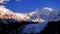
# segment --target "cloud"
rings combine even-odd
[[[9,0],[4,0],[7,1],[11,1]]]
[[[22,2],[22,0],[16,0],[16,2]]]
[[[15,0],[18,1],[22,1],[20,0]]]
[[[11,1],[9,0],[0,0],[0,3],[3,4],[5,2]]]
[[[3,3],[4,1],[5,0],[0,0],[0,3]]]
[[[0,4],[5,4],[5,2],[9,2],[11,0],[0,0]],[[22,0],[13,0],[17,2],[22,2]]]

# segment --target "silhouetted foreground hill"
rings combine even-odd
[[[26,21],[23,21],[19,22],[13,19],[0,19],[0,33],[3,34],[21,34],[22,33],[22,29],[24,29],[24,26],[28,24],[34,24],[39,22]],[[19,29],[19,30],[18,31],[18,29]]]
[[[40,33],[41,34],[60,34],[60,21],[50,21],[52,22],[48,22],[48,23],[45,27]]]
[[[31,24],[35,24],[39,22],[26,21],[21,21],[19,22],[13,19],[0,19],[0,34],[22,34],[24,32],[22,30],[24,29],[25,25]],[[48,22],[48,23],[41,32],[37,33],[40,34],[60,34],[60,21],[50,21],[52,22]],[[25,34],[28,33],[29,34],[27,31]],[[34,33],[35,34],[36,32],[35,33],[33,32],[30,34]],[[40,26],[39,25],[39,27],[40,27]],[[36,31],[36,30],[35,29],[35,31]]]

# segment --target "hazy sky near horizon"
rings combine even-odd
[[[60,7],[60,0],[10,0],[10,1],[5,3],[4,5],[9,9],[15,12],[19,12],[24,13],[32,11],[36,9],[36,8],[40,8],[39,9],[44,7],[48,7],[56,9],[59,9]]]

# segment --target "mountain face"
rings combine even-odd
[[[43,9],[38,9],[29,14],[32,14],[31,16],[31,20],[35,20],[35,19],[38,19],[38,22],[40,22],[40,20],[42,20],[42,22],[46,22],[46,21],[57,21],[57,20],[60,20],[60,10],[56,10],[51,8],[44,7]],[[32,13],[33,13],[33,14]]]
[[[36,9],[35,11],[32,12],[29,12],[29,13],[16,13],[11,11],[12,11],[6,8],[5,6],[0,6],[0,26],[2,27],[0,28],[0,33],[4,34],[7,33],[7,34],[12,32],[12,33],[15,33],[18,34],[18,31],[19,33],[22,32],[22,28],[24,32],[28,32],[29,31],[29,32],[33,32],[34,33],[34,32],[40,32],[47,23],[47,22],[49,22],[49,21],[57,21],[60,20],[60,10],[54,10],[55,9],[47,8],[47,7],[44,7],[43,9]],[[26,24],[31,24],[31,25],[26,25]],[[29,28],[29,26],[33,26]],[[25,31],[24,31],[24,27],[25,27]],[[27,26],[25,27],[25,25]],[[36,31],[37,28],[37,31]],[[38,23],[38,22],[40,22]],[[35,23],[37,23],[35,24]],[[39,24],[39,23],[41,23]],[[41,27],[41,26],[43,26]],[[40,28],[38,29],[38,28]],[[28,29],[26,30],[26,29]],[[43,22],[43,23],[42,22]],[[38,23],[38,24],[37,24]],[[34,25],[33,24],[34,24]],[[27,27],[28,27],[28,28]],[[33,30],[33,31],[32,31]]]
[[[22,30],[24,29],[25,25],[30,24],[34,24],[39,22],[28,21],[27,15],[25,14],[19,13],[15,13],[6,8],[4,7],[6,6],[0,6],[0,33],[3,34],[20,34],[24,32]]]
[[[51,8],[45,7],[41,9],[36,9],[35,11],[27,13],[17,13],[13,12],[5,7],[6,6],[0,6],[0,18],[6,18],[4,19],[12,18],[18,21],[31,21],[38,22],[42,23],[40,22],[52,21],[60,20],[60,10],[56,10]]]
[[[6,8],[4,7],[6,6],[0,6],[0,18],[8,19],[12,18],[18,21],[28,21],[29,18],[26,14],[18,13],[13,12]]]

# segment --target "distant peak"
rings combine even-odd
[[[36,9],[35,11],[28,13],[16,13],[10,10],[4,6],[0,6],[0,18],[2,18],[7,19],[12,18],[18,21],[29,21],[40,22],[44,22],[50,20],[51,20],[58,18],[57,15],[60,14],[59,11],[51,11],[54,9],[46,7],[45,6],[42,10],[40,9]],[[49,11],[50,11],[50,12],[49,13]],[[54,17],[54,15],[55,15],[55,16]],[[57,18],[55,18],[55,17],[56,17]],[[49,18],[50,18],[50,19],[49,20]]]
[[[48,9],[46,10],[52,11],[54,9],[47,7],[43,7],[43,9]]]

